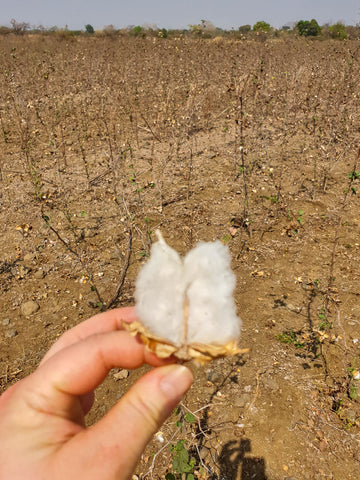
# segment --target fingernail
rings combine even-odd
[[[173,400],[180,400],[181,398],[187,391],[193,383],[193,376],[191,372],[187,367],[180,365],[173,365],[166,367],[168,370],[163,377],[160,382],[160,387],[164,394],[169,398]]]

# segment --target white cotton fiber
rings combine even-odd
[[[216,344],[221,345],[239,337],[240,333],[240,320],[237,316],[233,296],[233,292],[235,285],[235,276],[231,269],[231,261],[228,248],[219,241],[209,243],[201,242],[192,250],[188,253],[184,260],[185,282],[187,286],[186,294],[188,298],[189,304],[188,343]]]
[[[227,248],[219,241],[206,243],[201,241],[194,249],[190,251],[182,262],[177,252],[168,246],[159,233],[159,241],[152,246],[150,259],[142,269],[137,279],[135,295],[137,312],[142,322],[152,334],[168,339],[179,346],[184,343],[184,311],[185,299],[188,304],[187,333],[186,344],[196,343],[222,345],[239,337],[240,333],[241,320],[237,317],[233,296],[233,292],[235,285],[235,276],[231,269],[231,259]]]
[[[184,316],[183,311],[184,285],[183,264],[181,259],[177,252],[167,245],[161,236],[159,236],[159,241],[152,245],[150,259],[145,265],[140,272],[137,279],[135,292],[136,308],[137,313],[144,325],[153,334],[170,340],[177,345],[181,345],[183,338],[183,322]]]

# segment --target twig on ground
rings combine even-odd
[[[204,437],[209,438],[208,436],[202,428],[200,419],[201,420],[197,414],[196,416],[196,413],[204,409],[208,408],[213,404],[208,404],[205,406],[193,412],[181,402],[180,405],[183,408],[193,415],[196,419],[198,424],[198,427],[200,432]]]
[[[168,447],[175,436],[178,432],[176,430],[171,437],[168,442],[163,445],[160,450],[159,450],[154,454],[151,465],[149,469],[142,477],[144,479],[150,475],[151,478],[153,478],[153,475],[152,475],[155,464],[156,459],[159,454],[166,448]]]
[[[10,372],[8,370],[8,366],[6,369],[6,373],[1,375],[0,374],[0,378],[5,378],[6,383],[7,383],[9,376],[15,376],[23,371],[21,370],[23,369],[17,369],[16,371]]]
[[[199,459],[202,467],[211,475],[214,480],[216,480],[218,479],[217,475],[213,472],[211,470],[203,461],[201,457],[200,452],[197,445],[195,443],[195,446],[198,456]]]

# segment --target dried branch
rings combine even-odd
[[[107,310],[114,306],[117,303],[120,292],[125,280],[126,274],[129,266],[131,253],[132,239],[132,231],[133,230],[129,229],[128,236],[128,241],[126,254],[123,267],[121,272],[120,277],[115,293],[113,297],[107,305],[104,305],[104,310],[106,309]]]
[[[329,305],[331,298],[331,291],[333,287],[334,283],[334,270],[336,254],[340,238],[340,229],[342,222],[343,216],[347,202],[349,194],[351,194],[351,188],[355,179],[355,174],[357,170],[360,159],[360,149],[359,147],[355,160],[349,179],[348,186],[344,193],[343,201],[342,201],[337,223],[335,229],[333,245],[331,256],[329,276],[326,294],[325,299],[324,309],[326,314],[328,313]]]
[[[69,242],[62,238],[62,237],[59,233],[50,223],[49,217],[42,212],[42,217],[48,227],[56,236],[60,241],[78,260],[84,268],[89,278],[89,281],[93,291],[97,294],[98,302],[102,305],[104,303],[98,290],[92,279],[92,275],[89,271],[87,266],[81,257],[79,253],[70,246]]]

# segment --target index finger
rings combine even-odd
[[[54,355],[61,350],[85,339],[93,335],[119,330],[123,330],[122,322],[130,323],[134,321],[138,320],[134,307],[125,307],[123,308],[113,309],[103,313],[98,314],[72,328],[64,333],[54,344],[49,350],[40,362],[40,366]]]

